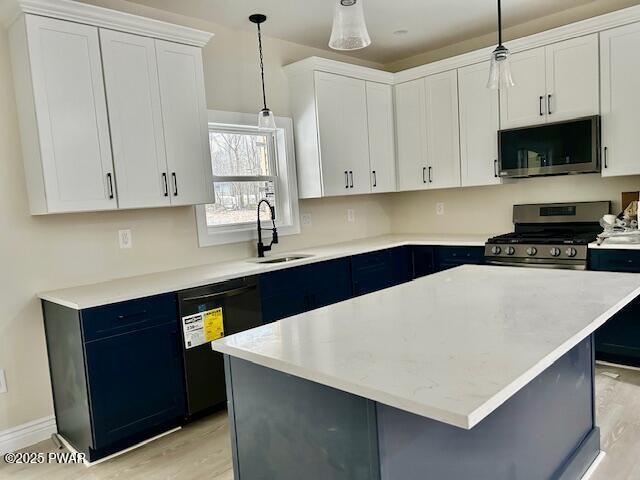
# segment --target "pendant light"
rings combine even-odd
[[[254,14],[249,17],[249,20],[257,25],[259,55],[263,103],[263,107],[258,114],[258,127],[262,129],[276,129],[275,118],[273,112],[267,107],[266,98],[264,74],[264,70],[261,35],[261,24],[265,22],[267,18],[264,14]]]
[[[498,45],[491,55],[491,66],[489,78],[487,85],[488,88],[496,90],[515,86],[511,73],[509,57],[510,53],[508,49],[502,45],[502,25],[501,0],[498,0]]]
[[[355,50],[364,48],[371,44],[371,40],[369,36],[365,22],[362,4],[362,0],[337,0],[335,7],[332,31],[329,43],[329,47],[336,50]]]

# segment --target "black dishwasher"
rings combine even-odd
[[[210,343],[215,338],[236,333],[262,325],[260,297],[256,276],[230,280],[225,282],[178,292],[186,391],[187,415],[191,417],[209,410],[224,403],[226,400],[223,355],[212,350]]]

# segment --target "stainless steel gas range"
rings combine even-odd
[[[562,203],[515,205],[512,210],[515,232],[490,238],[485,245],[485,259],[487,264],[552,268],[587,269],[587,245],[596,239],[597,234],[602,231],[599,222],[602,216],[610,212],[610,201],[596,202]]]

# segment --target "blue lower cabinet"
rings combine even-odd
[[[299,267],[289,268],[261,275],[259,281],[260,285],[263,322],[268,323],[287,317],[344,300],[351,297],[351,274],[349,257],[334,260],[316,263]]]
[[[362,295],[410,281],[412,277],[412,259],[410,247],[399,247],[354,256],[351,258],[353,293],[354,296]]]
[[[445,246],[439,246],[435,248],[434,269],[436,272],[445,270],[467,264],[484,264],[484,247]]]
[[[166,294],[78,311],[70,308],[44,301],[43,309],[51,379],[58,432],[77,450],[85,453],[90,461],[94,461],[138,443],[184,423],[185,413],[185,396],[179,326],[175,294]]]
[[[595,353],[596,359],[633,366],[640,367],[640,298],[637,298],[611,318],[595,332]],[[589,265],[591,270],[636,273],[640,273],[640,251],[626,250],[595,249],[589,251]]]
[[[176,322],[148,328],[89,342],[85,347],[90,401],[94,426],[95,448],[100,449],[184,416],[184,391],[181,364],[178,326]]]
[[[412,272],[412,279],[418,278],[435,273],[436,269],[435,264],[435,249],[438,247],[430,246],[420,246],[416,245],[411,247],[412,251],[412,261],[413,265]]]

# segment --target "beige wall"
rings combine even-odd
[[[34,295],[38,291],[95,282],[112,278],[254,255],[253,244],[245,243],[220,247],[198,248],[193,208],[176,208],[35,217],[29,215],[23,172],[6,31],[0,28],[0,245],[2,272],[0,279],[0,368],[6,369],[9,392],[0,396],[0,431],[53,413],[40,306]],[[259,92],[255,35],[163,14],[146,8],[134,8],[122,2],[99,2],[166,20],[180,22],[215,32],[217,37],[204,49],[207,97],[209,108],[249,112],[258,112]],[[300,211],[312,213],[312,227],[303,227],[302,234],[283,238],[276,250],[282,250],[387,233],[391,230],[386,196],[360,196],[329,200],[301,202]],[[266,39],[265,56],[270,105],[278,115],[289,115],[287,81],[279,66],[312,55],[327,53],[281,41]],[[131,227],[134,245],[132,250],[119,250],[116,230]],[[356,209],[356,223],[346,223],[346,208]]]
[[[512,231],[512,208],[514,204],[612,200],[614,212],[620,210],[621,191],[640,191],[640,176],[603,179],[597,174],[586,175],[564,176],[511,180],[502,185],[456,189],[396,193],[390,201],[391,207],[392,228],[394,232],[401,233],[443,232],[450,233],[479,233],[500,234]],[[445,215],[436,216],[436,205],[439,201],[445,203]]]

